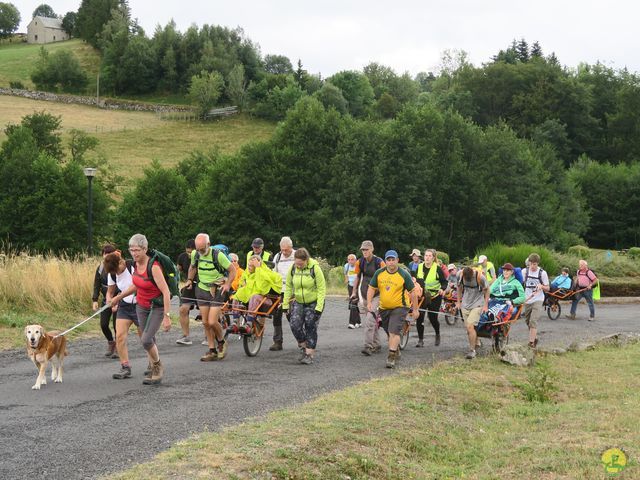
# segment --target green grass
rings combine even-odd
[[[209,151],[216,148],[223,153],[232,153],[248,142],[269,139],[276,127],[275,123],[242,115],[238,115],[212,122],[188,122],[173,120],[162,120],[153,113],[143,112],[106,110],[80,105],[72,105],[53,102],[37,101],[13,96],[0,96],[0,143],[5,139],[4,126],[8,123],[19,123],[23,116],[42,110],[62,117],[63,138],[67,141],[69,129],[80,129],[98,138],[100,142],[98,150],[114,167],[115,172],[127,178],[134,178],[142,176],[142,169],[155,159],[165,166],[171,166],[176,164],[194,150]]]
[[[473,362],[457,360],[439,364],[431,369],[417,369],[386,378],[369,381],[347,389],[326,395],[306,404],[272,413],[261,419],[226,429],[220,433],[203,433],[178,443],[151,461],[109,478],[129,479],[204,478],[346,479],[509,479],[606,478],[601,460],[602,452],[612,447],[623,448],[629,460],[626,470],[614,478],[639,478],[640,426],[640,344],[622,348],[610,347],[552,358],[546,371],[552,374],[557,390],[549,389],[551,402],[526,401],[524,385],[532,379],[531,370],[511,367],[490,356]]]
[[[41,45],[21,43],[0,45],[0,86],[9,87],[9,81],[20,81],[28,88],[33,89],[34,85],[31,81],[30,76],[39,57]],[[91,46],[78,39],[73,39],[67,41],[48,44],[43,47],[51,53],[64,49],[70,49],[78,59],[82,67],[86,72],[90,80],[89,89],[95,89],[96,77],[99,69],[100,59],[98,52]]]

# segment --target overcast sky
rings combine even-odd
[[[444,49],[463,49],[474,64],[479,65],[510,44],[511,40],[524,37],[531,45],[537,39],[546,55],[554,51],[562,64],[573,67],[582,62],[594,63],[599,60],[612,67],[640,71],[640,46],[636,34],[640,8],[640,2],[626,0],[609,2],[586,0],[540,0],[533,2],[486,0],[431,1],[325,0],[321,2],[307,2],[303,0],[248,0],[235,2],[214,0],[129,0],[133,18],[137,17],[149,36],[158,24],[164,25],[173,18],[179,30],[184,31],[192,23],[242,27],[249,38],[260,45],[262,54],[280,54],[288,56],[294,65],[299,57],[309,73],[320,73],[325,77],[341,70],[360,69],[372,60],[391,67],[399,73],[408,71],[412,74],[422,71],[434,71]],[[25,32],[32,13],[42,1],[8,0],[19,8],[22,18],[20,31]],[[48,4],[59,14],[78,9],[81,0],[49,0]]]

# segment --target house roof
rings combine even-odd
[[[39,21],[43,26],[47,28],[62,29],[62,22],[63,21],[58,18],[53,18],[47,17],[37,16],[33,18],[33,21]]]

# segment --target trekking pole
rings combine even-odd
[[[101,308],[97,310],[94,314],[77,324],[61,333],[58,334],[53,337],[54,339],[63,336],[79,327],[80,326],[87,322],[101,313],[107,309],[112,307],[111,304],[107,303]]]

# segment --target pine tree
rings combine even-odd
[[[532,46],[531,51],[531,58],[542,58],[543,54],[542,49],[538,41],[535,41]]]
[[[529,48],[528,44],[524,38],[521,38],[516,47],[515,48],[519,60],[523,63],[527,63],[529,60]]]

